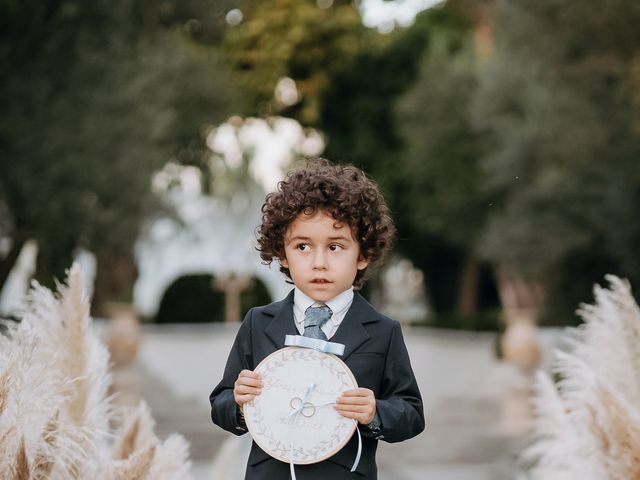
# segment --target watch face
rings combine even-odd
[[[296,464],[308,464],[320,462],[338,452],[348,441],[355,431],[357,422],[340,415],[334,408],[336,399],[346,390],[357,388],[355,378],[347,366],[336,356],[307,348],[288,347],[279,350],[266,357],[254,370],[262,376],[263,386],[262,393],[244,405],[245,420],[252,437],[263,450],[273,457],[287,463],[291,460]]]

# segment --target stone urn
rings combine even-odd
[[[540,364],[541,360],[541,349],[537,339],[536,316],[536,310],[523,308],[508,308],[504,310],[506,329],[501,339],[501,347],[503,358],[509,367],[505,372],[508,377],[508,388],[503,399],[503,412],[501,426],[501,430],[504,434],[519,436],[528,432],[532,422],[532,415],[530,399],[532,394],[533,374]]]
[[[140,327],[137,315],[132,305],[127,303],[110,303],[105,306],[106,313],[110,320],[104,336],[105,342],[109,350],[112,364],[114,369],[123,368],[127,368],[135,359],[139,350],[140,340]]]
[[[132,366],[137,356],[141,340],[140,327],[138,317],[132,305],[124,303],[110,303],[104,306],[110,320],[104,334],[104,340],[110,354],[110,361],[112,373],[112,384],[109,392],[115,395],[115,403],[122,406],[135,407],[138,403],[141,397],[140,383]]]
[[[515,366],[524,373],[531,374],[539,367],[541,360],[541,351],[537,336],[536,312],[534,309],[518,308],[506,308],[504,313],[506,329],[501,339],[501,349],[504,360]]]

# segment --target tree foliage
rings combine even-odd
[[[237,26],[229,29],[225,41],[225,50],[238,82],[245,94],[245,113],[263,116],[276,113],[293,117],[305,125],[317,125],[325,92],[331,87],[334,73],[350,64],[360,51],[370,47],[375,35],[361,24],[359,12],[352,2],[344,0],[335,1],[329,8],[320,8],[315,0],[275,0],[267,2],[259,0],[245,0],[242,9],[245,20]],[[274,99],[274,91],[279,79],[288,77],[294,80],[300,96],[300,101],[293,105],[285,105]]]
[[[402,193],[402,208],[406,234],[413,240],[405,249],[426,272],[434,304],[440,312],[455,309],[466,314],[476,311],[479,306],[491,305],[496,300],[493,295],[480,292],[482,267],[477,261],[476,248],[479,236],[492,208],[492,198],[484,188],[484,173],[481,167],[485,139],[473,128],[470,110],[478,85],[477,74],[478,48],[474,40],[472,18],[461,2],[450,2],[447,7],[426,12],[418,21],[424,24],[423,28],[428,35],[429,43],[421,57],[420,68],[412,85],[401,97],[395,108],[397,128],[405,142],[405,148],[397,168],[401,175]]]
[[[145,217],[157,208],[149,188],[151,175],[174,155],[193,157],[202,122],[220,120],[230,109],[232,94],[214,47],[221,19],[209,24],[186,22],[189,5],[200,13],[204,2],[167,2],[135,0],[83,2],[79,1],[15,2],[7,0],[0,2],[0,102],[4,107],[0,125],[0,200],[8,218],[3,219],[3,234],[12,238],[14,247],[20,247],[22,239],[35,238],[39,243],[38,277],[48,284],[54,275],[61,277],[74,247],[130,249]]]
[[[479,74],[480,87],[474,102],[474,118],[477,128],[488,136],[491,148],[482,159],[488,188],[498,200],[482,236],[480,248],[487,257],[523,275],[543,279],[551,297],[550,302],[568,310],[587,294],[591,285],[605,273],[614,273],[640,280],[640,263],[635,252],[640,236],[636,218],[640,195],[638,108],[638,62],[640,51],[640,7],[632,2],[601,0],[589,8],[577,9],[560,0],[514,2],[498,1],[495,6],[495,54]]]
[[[479,189],[477,180],[468,168],[474,169],[480,143],[471,129],[468,108],[476,83],[470,46],[470,23],[465,4],[455,1],[421,13],[412,27],[392,33],[385,48],[362,52],[353,64],[336,75],[323,105],[321,128],[328,134],[328,157],[358,164],[381,183],[389,199],[399,230],[398,248],[425,272],[431,298],[439,312],[456,306],[459,271],[464,260],[464,252],[481,218],[476,214],[482,206],[472,194]]]
[[[482,190],[483,178],[479,163],[482,151],[482,140],[471,126],[470,105],[477,87],[475,53],[469,26],[463,24],[456,28],[446,27],[432,28],[430,45],[422,59],[417,81],[401,99],[397,108],[398,127],[407,141],[407,146],[401,167],[405,176],[407,203],[421,207],[409,210],[408,214],[415,233],[423,235],[440,235],[458,248],[473,248],[477,235],[486,219],[491,203]]]
[[[231,113],[233,92],[240,90],[244,115],[284,115],[321,129],[327,137],[327,157],[360,165],[383,185],[400,229],[399,248],[426,272],[437,310],[453,309],[464,263],[478,256],[494,268],[546,285],[548,303],[561,315],[586,296],[591,284],[607,272],[629,277],[640,285],[640,260],[635,251],[640,239],[636,211],[640,201],[640,6],[624,0],[599,0],[585,9],[559,0],[450,0],[421,14],[412,27],[386,35],[364,28],[353,2],[341,0],[324,9],[314,0],[246,0],[163,2],[158,0],[17,2],[0,0],[0,100],[4,109],[0,124],[0,228],[19,244],[20,238],[36,238],[43,245],[41,279],[60,273],[72,249],[79,244],[95,249],[129,247],[144,218],[155,208],[148,188],[150,175],[170,157],[187,164],[202,165],[206,157],[200,130],[203,124],[217,122]],[[285,76],[295,81],[299,101],[283,102],[273,95],[277,84]],[[241,8],[243,21],[227,28],[224,15],[233,7]],[[233,76],[234,88],[229,87],[220,59],[221,50]]]
[[[455,0],[421,14],[413,27],[395,36],[391,46],[380,54],[380,65],[390,64],[388,53],[402,51],[408,37],[419,39],[411,51],[421,59],[419,65],[398,88],[381,95],[386,76],[381,72],[374,88],[363,80],[372,74],[360,65],[352,71],[351,88],[343,89],[338,78],[334,85],[339,100],[325,104],[329,148],[364,166],[385,182],[400,225],[400,247],[427,273],[438,310],[451,308],[463,259],[478,255],[495,268],[546,285],[548,313],[564,321],[577,303],[587,295],[591,285],[609,272],[638,279],[640,264],[633,251],[640,237],[635,215],[639,203],[638,126],[638,6],[624,1],[602,0],[594,7],[581,10],[557,0],[512,2],[505,0],[474,5]]]

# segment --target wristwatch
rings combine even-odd
[[[376,435],[375,439],[380,439],[384,438],[383,435],[380,435],[380,431],[381,427],[382,426],[380,417],[377,412],[376,412],[374,417],[372,421],[367,425],[367,427],[372,433]]]
[[[248,430],[246,424],[243,411],[241,407],[239,407],[236,403],[236,420],[238,425],[236,426],[236,430],[243,431],[247,432],[246,431]]]

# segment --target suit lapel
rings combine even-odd
[[[271,305],[265,309],[264,313],[273,317],[265,328],[265,333],[277,349],[284,348],[285,335],[298,335],[299,333],[295,325],[293,314],[293,301],[294,291],[292,290],[287,297],[280,302]]]
[[[340,358],[344,361],[357,349],[371,337],[363,324],[377,320],[377,314],[373,309],[360,294],[356,292],[354,296],[353,302],[345,317],[341,323],[337,331],[330,340],[332,342],[344,344],[345,348],[344,354]]]
[[[345,345],[344,354],[340,357],[343,361],[347,358],[363,344],[369,340],[370,336],[364,324],[378,322],[378,314],[359,293],[355,292],[353,302],[337,331],[329,341]],[[264,310],[264,314],[273,317],[266,326],[264,331],[266,335],[277,349],[284,348],[285,335],[299,335],[293,316],[293,307],[294,291],[292,290],[286,298],[281,301],[270,305]]]

